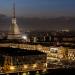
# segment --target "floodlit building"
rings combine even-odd
[[[15,71],[25,71],[30,70],[28,71],[37,70],[44,70],[42,69],[46,68],[46,60],[47,56],[46,53],[41,52],[36,50],[27,50],[15,48],[6,48],[8,47],[4,48],[2,48],[4,47],[0,48],[0,53],[5,56],[4,59],[4,63],[3,68],[4,66],[4,72],[9,72],[10,70],[10,72],[14,69],[13,73]]]
[[[21,33],[18,25],[16,21],[16,17],[15,8],[15,2],[14,0],[13,7],[13,13],[12,22],[10,26],[8,37],[8,39],[20,39],[21,37]]]

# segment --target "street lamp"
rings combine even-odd
[[[28,39],[28,38],[25,34],[24,36],[23,34],[22,39],[24,43],[26,41],[27,43]]]
[[[27,36],[25,34],[24,36],[23,34],[22,39],[27,40]]]

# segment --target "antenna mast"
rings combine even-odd
[[[13,18],[16,18],[15,13],[15,0],[13,2]]]

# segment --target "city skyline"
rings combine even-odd
[[[16,14],[17,16],[26,17],[54,17],[65,16],[69,16],[74,17],[75,15],[75,9],[74,11],[75,5],[75,1],[73,0],[62,0],[64,1],[60,0],[35,0],[37,1],[33,0],[15,0],[16,6]],[[12,6],[13,0],[0,0],[0,13],[3,14],[8,15],[6,16],[11,16],[12,14]]]
[[[12,75],[16,74],[17,75],[42,75],[49,74],[54,75],[60,72],[64,75],[65,73],[69,72],[73,73],[73,72],[75,68],[75,1],[73,0],[0,0],[0,75]]]

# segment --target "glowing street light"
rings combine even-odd
[[[25,73],[21,74],[24,75],[28,75]]]
[[[15,70],[15,66],[10,66],[10,70]]]

